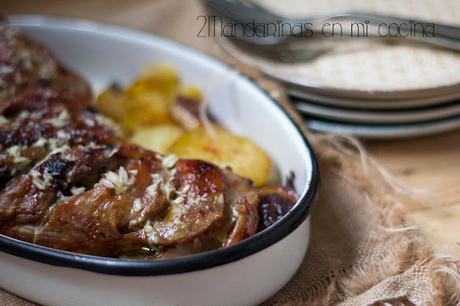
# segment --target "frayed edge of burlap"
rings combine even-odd
[[[429,190],[418,189],[407,186],[398,180],[374,159],[368,155],[362,145],[356,138],[342,135],[321,135],[307,133],[319,159],[335,163],[338,175],[363,190],[368,198],[369,204],[378,207],[382,226],[372,235],[363,251],[358,255],[355,264],[331,272],[330,277],[312,287],[306,294],[309,298],[311,304],[328,305],[339,303],[367,291],[386,278],[396,275],[415,267],[423,267],[425,278],[430,281],[433,288],[430,305],[460,305],[460,267],[459,260],[452,256],[434,254],[431,248],[419,233],[416,226],[408,224],[404,218],[405,204],[409,201],[423,205],[432,198]],[[392,305],[392,301],[384,303]],[[410,301],[411,297],[404,297]]]

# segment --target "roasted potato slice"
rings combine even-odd
[[[189,85],[182,87],[179,92],[179,96],[198,102],[202,102],[204,98],[203,99],[203,94],[200,88],[196,86],[192,85]]]
[[[171,97],[176,95],[179,90],[180,80],[177,71],[174,67],[167,65],[150,66],[143,70],[138,79],[126,90],[126,94],[131,97],[141,96],[147,93],[155,92],[160,94],[166,97]]]
[[[208,161],[223,167],[230,167],[234,172],[243,177],[251,179],[257,186],[264,185],[268,179],[272,164],[271,160],[265,151],[253,142],[244,137],[237,136],[219,126],[213,126],[214,133],[212,133],[201,126],[185,134],[175,142],[170,151],[176,154],[182,158],[199,159]]]
[[[144,125],[171,123],[173,122],[169,114],[169,110],[180,90],[180,81],[177,72],[173,67],[165,65],[148,67],[133,84],[126,89],[110,88],[105,91],[98,97],[96,105],[100,111],[109,116],[122,123],[127,130],[133,130]],[[190,89],[185,91],[190,95],[195,95],[199,94]]]
[[[123,90],[116,87],[112,86],[102,92],[98,97],[96,103],[96,107],[99,111],[108,116],[120,122],[126,114],[126,106],[125,108],[126,99]]]
[[[140,125],[152,124],[171,123],[172,121],[169,115],[169,110],[170,106],[174,101],[179,90],[180,81],[177,72],[173,67],[165,65],[160,65],[147,68],[143,71],[138,79],[126,90],[125,94],[127,98],[126,109],[128,114],[124,120],[124,124],[127,128],[132,129]]]
[[[170,99],[156,92],[149,92],[138,96],[128,97],[126,109],[127,109],[127,114],[123,119],[123,125],[127,128],[131,130],[143,125],[147,125],[169,123],[173,122],[169,115],[169,106],[171,103]]]
[[[139,145],[147,149],[164,154],[166,154],[171,146],[175,143],[176,140],[182,136],[184,132],[179,126],[170,124],[163,124],[159,125],[139,128],[140,129],[135,130],[130,140],[135,144]]]

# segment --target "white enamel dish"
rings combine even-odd
[[[273,226],[234,246],[196,255],[161,261],[133,261],[90,256],[59,251],[22,242],[0,235],[0,287],[18,295],[44,305],[254,305],[262,302],[277,292],[294,275],[306,253],[310,232],[309,209],[314,197],[318,182],[318,171],[313,153],[307,141],[291,118],[256,85],[227,66],[210,57],[173,42],[147,34],[126,29],[87,21],[35,16],[15,16],[10,18],[10,22],[35,39],[45,44],[65,63],[82,74],[92,85],[96,93],[114,81],[128,84],[144,66],[158,63],[167,63],[176,66],[185,84],[197,84],[203,89],[213,115],[226,127],[255,141],[269,153],[280,170],[283,177],[287,177],[291,171],[295,174],[295,188],[301,197],[292,210]]]

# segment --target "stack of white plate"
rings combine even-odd
[[[312,130],[345,134],[350,134],[366,138],[398,138],[425,135],[447,131],[460,127],[460,84],[423,90],[383,92],[374,91],[370,92],[346,90],[311,88],[307,86],[301,86],[286,82],[291,99],[298,111],[305,115],[306,123]]]
[[[305,117],[306,124],[312,129],[318,131],[351,134],[369,138],[389,138],[425,135],[449,130],[460,127],[460,53],[419,44],[411,44],[408,40],[400,39],[389,42],[383,39],[361,39],[351,38],[334,42],[331,38],[297,40],[304,44],[305,49],[313,49],[327,42],[332,49],[311,60],[302,62],[284,62],[235,44],[234,40],[222,37],[218,40],[226,51],[236,59],[261,71],[285,85],[296,107]],[[355,11],[398,16],[402,18],[428,20],[433,22],[460,26],[460,1],[442,0],[429,0],[421,2],[414,6],[411,1],[400,1],[395,5],[382,5],[380,0],[363,1],[359,0],[340,1],[330,0],[288,0],[284,1],[270,0],[254,0],[260,5],[278,15],[307,19],[312,16],[324,16],[336,12]]]

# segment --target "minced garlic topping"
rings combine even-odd
[[[20,112],[17,117],[19,118],[17,119],[24,119],[30,117],[30,112],[28,110],[24,110]]]
[[[39,147],[43,147],[47,142],[48,141],[44,138],[42,137],[38,139],[32,146]]]
[[[175,191],[174,181],[175,183],[175,176],[177,172],[177,169],[175,168],[170,172],[170,176],[167,182],[163,186],[165,194],[168,200],[170,200],[172,194],[173,195]]]
[[[158,243],[159,241],[159,236],[155,229],[151,226],[150,221],[147,221],[143,228],[144,232],[148,237],[149,242],[152,243]]]
[[[103,126],[112,130],[119,135],[122,135],[122,129],[120,125],[118,124],[113,120],[101,114],[96,114],[94,117],[95,120],[98,124]]]
[[[1,115],[0,116],[0,125],[1,125],[5,124],[9,122],[8,119]]]
[[[16,145],[9,148],[6,151],[9,155],[13,157],[13,161],[15,164],[24,163],[26,164],[30,162],[30,161],[28,158],[21,156],[21,149],[20,147]]]
[[[140,199],[138,198],[136,198],[133,203],[133,211],[135,212],[139,212],[142,208],[142,203]]]
[[[165,156],[162,160],[162,164],[165,168],[169,169],[173,168],[178,160],[179,159],[177,155],[173,154],[172,154]]]
[[[146,192],[149,197],[154,198],[156,197],[158,190],[162,182],[161,176],[158,174],[156,173],[151,175],[152,179],[152,183],[146,188]]]
[[[70,134],[65,132],[66,131],[60,130],[59,130],[56,135],[58,139],[67,140],[71,139],[70,138]]]
[[[71,188],[71,192],[73,195],[77,195],[81,193],[85,192],[86,188],[82,186],[83,187],[77,187],[75,186]]]
[[[114,189],[117,194],[123,194],[129,186],[133,184],[134,182],[134,177],[129,177],[128,173],[124,167],[120,167],[117,173],[112,171],[107,172],[102,180],[100,181],[101,185],[102,185],[108,188]]]
[[[34,186],[41,190],[45,190],[49,185],[52,179],[52,175],[48,175],[44,174],[43,177],[37,170],[33,169],[30,173],[32,177],[32,181]]]
[[[55,127],[62,127],[69,123],[69,119],[70,119],[68,111],[64,109],[57,117],[48,120],[46,121],[50,123]]]

